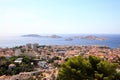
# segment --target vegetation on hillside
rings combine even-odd
[[[3,75],[12,75],[19,74],[21,72],[27,72],[35,70],[34,69],[32,63],[31,65],[32,59],[32,58],[25,56],[21,56],[15,57],[17,56],[14,56],[8,59],[5,57],[0,57],[0,76]],[[13,62],[18,58],[23,58],[21,63],[17,63]],[[16,65],[12,67],[14,68],[9,68],[10,63],[11,64],[12,64]]]

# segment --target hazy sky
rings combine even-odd
[[[92,33],[90,34],[97,33],[116,34],[120,34],[120,0],[0,0],[0,35],[7,35],[26,34],[32,33],[37,34],[53,34],[60,33],[64,34],[79,33]]]

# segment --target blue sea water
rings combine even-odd
[[[45,38],[41,37],[43,38],[39,37],[40,38],[36,37],[28,37],[14,36],[4,37],[0,37],[0,47],[4,48],[7,47],[12,47],[24,45],[28,43],[39,43],[39,45],[81,45],[79,46],[84,45],[100,45],[107,46],[113,48],[115,48],[120,47],[120,35],[114,35],[110,34],[112,35],[108,34],[110,35],[97,34],[94,36],[100,37],[104,37],[108,39],[106,40],[101,41],[99,40],[91,40],[81,39],[73,38],[74,36],[78,36],[78,34],[74,35],[76,34],[72,35],[72,34],[67,35],[69,34],[65,35],[59,35],[63,37],[61,38]],[[67,41],[64,39],[71,37],[74,39],[71,41]]]

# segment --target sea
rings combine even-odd
[[[82,36],[84,35],[84,36],[87,35],[92,35],[94,36],[108,38],[105,40],[95,40],[79,39],[73,37],[76,36],[81,36],[81,35],[77,34],[60,34],[59,36],[63,37],[61,38],[53,38],[37,37],[30,37],[14,36],[0,36],[0,47],[3,48],[8,48],[6,47],[10,48],[18,46],[26,45],[26,44],[30,43],[35,44],[33,43],[38,43],[40,45],[63,45],[78,46],[85,46],[94,45],[107,46],[111,48],[116,48],[120,47],[120,35],[118,34],[94,34],[94,35],[92,34],[82,34]],[[68,38],[72,38],[74,40],[68,41],[64,40]]]

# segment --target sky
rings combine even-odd
[[[5,35],[12,35],[31,34],[82,34],[80,33],[87,34],[120,34],[120,0],[0,0],[0,36]]]

